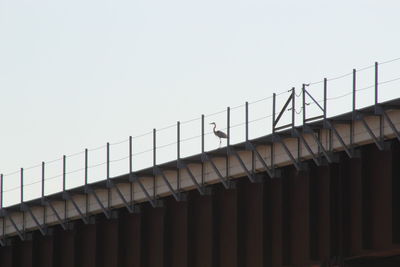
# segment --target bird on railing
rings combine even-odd
[[[213,122],[211,123],[210,124],[210,125],[214,125],[213,129],[214,135],[218,137],[220,141],[220,145],[221,147],[222,139],[222,138],[225,139],[228,137],[227,134],[219,130],[216,131],[216,124],[217,123]]]

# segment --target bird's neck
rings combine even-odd
[[[216,125],[214,125],[213,130],[214,134],[216,131]]]

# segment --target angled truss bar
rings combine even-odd
[[[157,166],[155,166],[154,169],[156,175],[160,175],[169,189],[176,201],[180,201],[181,199],[179,193],[172,187],[171,183],[170,183],[165,175],[163,170]]]
[[[35,223],[39,230],[43,236],[47,233],[46,232],[42,225],[41,225],[36,217],[33,213],[30,207],[24,203],[23,204],[22,202],[21,207],[23,211],[27,211]]]
[[[314,97],[305,89],[304,90],[304,91],[313,101],[320,109],[320,110],[324,112],[324,109]]]
[[[229,181],[224,177],[223,177],[218,169],[210,156],[205,153],[203,153],[202,156],[203,161],[206,161],[210,163],[214,171],[217,175],[219,179],[225,188],[225,189],[229,189]]]
[[[306,149],[310,154],[311,155],[313,160],[317,166],[320,166],[320,162],[319,160],[305,139],[302,133],[301,133],[296,129],[294,129],[294,130],[296,134],[304,145]]]
[[[19,230],[15,222],[9,214],[5,215],[7,216],[15,230],[16,230],[17,234],[21,240],[22,241],[26,240],[25,239],[23,234],[20,229]]]
[[[124,197],[122,193],[116,183],[115,185],[110,179],[109,181],[109,185],[114,188],[115,188],[115,189],[117,193],[117,194],[123,202],[129,213],[133,213],[133,209],[132,208],[129,204],[125,197]]]
[[[6,245],[4,238],[4,235],[0,240],[0,245],[1,247],[5,247]]]
[[[360,119],[365,128],[370,136],[373,140],[376,145],[377,145],[378,149],[382,151],[384,148],[382,144],[382,142],[380,142],[367,123],[364,118],[365,117],[361,117]]]
[[[274,121],[273,124],[274,122],[274,127],[276,126],[283,114],[286,110],[287,107],[293,99],[293,94],[294,90],[291,94],[283,107],[277,117]]]
[[[62,230],[66,230],[67,229],[63,221],[58,213],[51,202],[49,201],[45,201],[45,204],[48,205],[56,217],[58,221],[58,222],[61,226],[64,229]]]
[[[327,159],[328,163],[333,163],[333,160],[332,159],[320,141],[315,135],[314,132],[313,133],[311,129],[311,134],[314,140],[318,146],[325,157]]]
[[[393,122],[388,115],[386,111],[382,109],[382,112],[383,116],[388,123],[390,128],[391,128],[393,132],[399,141],[400,141],[400,134]]]
[[[248,147],[254,152],[256,156],[263,166],[270,177],[275,177],[274,171],[269,167],[261,155],[256,148],[252,143],[248,141],[247,144]]]
[[[145,195],[148,201],[151,205],[153,208],[157,207],[155,200],[151,197],[149,193],[144,186],[140,180],[140,177],[139,177],[133,173],[131,173],[132,178],[132,182],[137,182]]]
[[[86,217],[81,210],[74,199],[73,198],[68,192],[63,192],[64,196],[63,196],[65,200],[70,200],[73,205],[75,209],[78,213],[80,217],[85,224],[88,224],[88,221]]]
[[[195,177],[187,164],[180,162],[180,168],[186,169],[187,172],[192,181],[196,187],[200,195],[205,195],[205,193],[204,189],[197,181]]]
[[[109,218],[110,220],[110,215],[109,211],[104,205],[101,201],[96,192],[93,188],[89,187],[88,188],[88,193],[92,194],[96,200],[96,201],[100,207],[102,211],[108,220]]]
[[[329,120],[325,120],[325,121],[330,129],[332,130],[332,132],[336,137],[339,141],[340,143],[343,147],[347,155],[351,158],[353,157],[353,153],[351,152],[349,148],[346,144],[343,139],[340,135],[337,130],[334,126]]]
[[[230,147],[229,152],[231,154],[235,156],[239,163],[249,179],[252,183],[256,182],[256,181],[253,175],[248,169],[244,163],[242,159],[238,153],[234,148]]]
[[[301,170],[301,168],[300,164],[294,157],[283,140],[282,139],[282,138],[278,136],[278,140],[280,144],[281,144],[285,151],[288,156],[297,170]]]

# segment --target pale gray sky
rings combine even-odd
[[[79,151],[140,134],[172,124],[179,120],[186,120],[249,101],[253,101],[307,82],[316,81],[350,72],[353,67],[359,68],[400,56],[399,18],[400,1],[269,1],[265,0],[227,1],[137,1],[71,0],[67,1],[49,0],[0,0],[0,70],[1,110],[0,171],[5,173]],[[347,88],[338,88],[337,94],[351,90],[350,82]],[[400,76],[399,63],[392,76]],[[265,105],[265,116],[271,113],[269,105]],[[176,132],[171,127],[170,137]]]

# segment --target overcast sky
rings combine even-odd
[[[119,140],[173,124],[178,120],[187,120],[249,101],[253,101],[307,82],[319,81],[324,77],[332,77],[350,72],[354,68],[369,66],[376,61],[386,61],[400,56],[399,17],[400,1],[270,1],[266,0],[226,1],[191,1],[71,0],[67,1],[49,0],[0,0],[0,115],[0,172],[5,173],[72,153]]]

